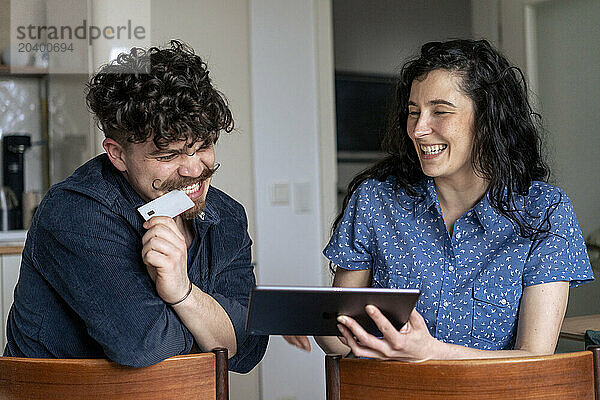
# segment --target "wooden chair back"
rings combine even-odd
[[[598,381],[600,358],[600,347],[586,351],[546,356],[493,359],[433,361],[418,363],[395,361],[381,361],[369,359],[344,359],[337,355],[326,355],[326,378],[327,400],[375,399],[380,400],[395,399],[466,399],[470,400],[511,399],[571,399],[599,399],[600,387]]]
[[[587,350],[592,352],[593,354],[594,375],[595,397],[596,400],[600,400],[600,345],[591,345],[587,347]]]
[[[8,357],[0,357],[0,400],[24,399],[32,400],[43,399],[104,399],[166,400],[175,399],[207,399],[228,400],[228,362],[227,349],[216,349],[209,353],[192,354],[172,357],[152,366],[141,368],[126,367],[104,359],[43,359]]]

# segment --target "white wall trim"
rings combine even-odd
[[[336,150],[337,146],[336,139],[335,109],[334,69],[333,34],[331,0],[317,1],[315,7],[317,74],[319,152],[320,168],[319,172],[321,197],[321,223],[322,227],[321,243],[323,248],[328,241],[330,236],[330,226],[337,212],[336,189],[337,173]],[[329,272],[329,262],[322,256],[323,274],[323,285],[331,285],[332,276]]]

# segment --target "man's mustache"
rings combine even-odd
[[[212,177],[217,171],[221,164],[216,162],[213,167],[205,167],[203,171],[199,177],[191,178],[180,178],[173,180],[166,180],[161,183],[161,179],[155,179],[152,183],[152,187],[154,190],[167,192],[173,190],[182,188],[207,179]]]

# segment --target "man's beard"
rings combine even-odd
[[[173,190],[179,190],[196,183],[203,183],[208,186],[209,184],[208,179],[212,177],[221,164],[215,164],[214,167],[206,167],[200,176],[195,178],[189,178],[179,177],[164,181],[160,186],[155,186],[156,181],[161,182],[158,179],[152,182],[153,189],[166,193],[167,193]],[[186,220],[191,220],[202,214],[206,204],[205,197],[194,200],[194,206],[180,214],[181,217]],[[208,187],[201,187],[203,192],[208,191]]]
[[[181,217],[185,220],[191,220],[197,218],[203,211],[207,202],[203,199],[199,199],[195,201],[194,202],[194,206],[180,214]]]

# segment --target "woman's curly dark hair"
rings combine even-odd
[[[489,182],[487,194],[491,206],[511,221],[522,237],[533,239],[549,231],[548,212],[540,225],[528,215],[516,209],[516,195],[527,195],[532,180],[547,181],[549,170],[541,155],[542,140],[539,114],[533,112],[528,99],[528,91],[523,74],[519,68],[514,66],[485,40],[453,40],[444,42],[431,42],[422,46],[420,55],[404,64],[396,87],[394,107],[390,115],[389,128],[382,140],[382,149],[386,154],[385,158],[361,173],[350,182],[343,206],[345,210],[351,195],[364,180],[373,178],[383,182],[390,175],[395,176],[398,188],[404,188],[410,196],[419,197],[413,186],[425,177],[413,144],[407,132],[408,103],[412,84],[415,79],[422,79],[430,72],[436,70],[446,70],[461,77],[460,90],[473,101],[474,117],[473,165],[475,172]],[[338,226],[343,216],[343,208],[335,220],[332,231]]]
[[[122,53],[112,62],[103,66],[87,85],[87,104],[96,117],[98,125],[107,138],[111,138],[123,145],[130,143],[142,143],[151,138],[158,148],[164,148],[170,143],[176,141],[204,142],[215,143],[221,130],[232,131],[234,126],[232,115],[225,97],[212,86],[207,66],[187,44],[172,39],[169,48],[160,49],[154,46],[148,49],[132,48],[129,53]]]

